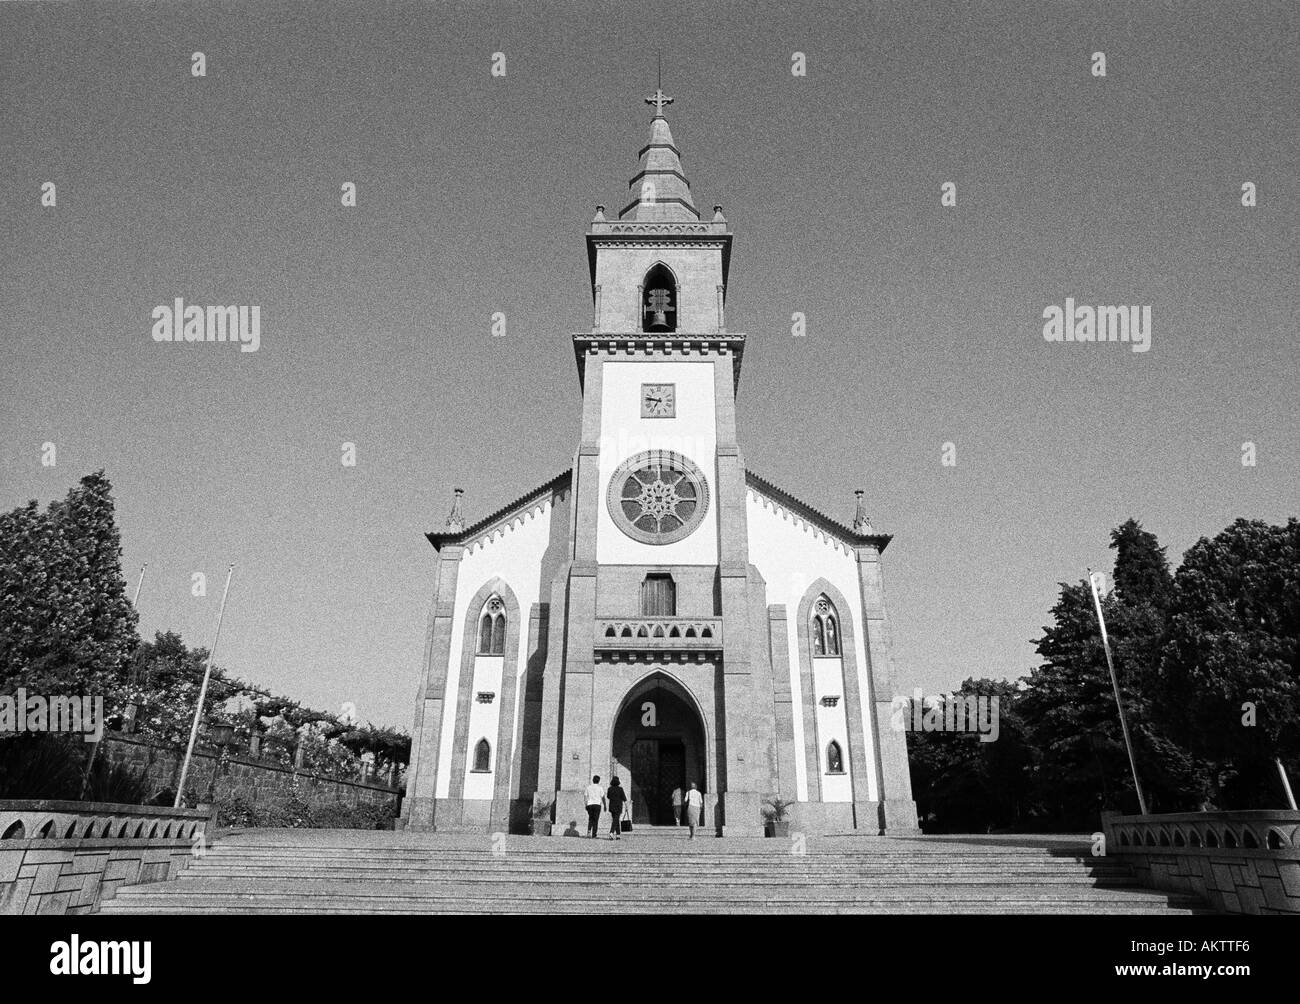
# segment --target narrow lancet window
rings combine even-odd
[[[506,620],[503,603],[499,597],[493,596],[488,601],[480,618],[477,651],[479,655],[504,655]]]
[[[826,597],[822,596],[816,602],[810,627],[812,635],[814,656],[837,656],[841,654],[837,614],[835,608]]]

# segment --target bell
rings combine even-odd
[[[652,318],[644,330],[651,331],[667,331],[672,329],[667,318],[667,312],[673,312],[674,308],[670,304],[670,295],[668,291],[663,289],[650,290],[647,300],[646,313]]]

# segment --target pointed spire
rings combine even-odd
[[[870,535],[874,533],[870,520],[865,510],[864,495],[864,490],[860,489],[854,491],[856,499],[856,510],[852,528],[854,532],[865,535]]]
[[[675,99],[665,95],[660,82],[653,96],[645,98],[645,102],[656,109],[651,121],[650,141],[639,153],[638,169],[629,182],[631,201],[619,214],[619,219],[646,222],[693,222],[699,220],[700,214],[695,208],[689,182],[683,172],[680,155],[663,112],[665,106],[672,103]]]
[[[451,512],[448,516],[445,524],[447,531],[454,533],[462,532],[465,528],[465,524],[461,509],[461,500],[465,491],[461,488],[455,488],[453,506]]]

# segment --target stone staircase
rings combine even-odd
[[[226,834],[175,881],[123,887],[100,908],[105,914],[419,913],[710,913],[1059,914],[1092,913],[1159,914],[1206,912],[1201,900],[1138,888],[1124,865],[1111,859],[1092,859],[1082,838],[808,837],[805,854],[795,854],[791,841],[759,838],[685,839],[685,833],[639,829],[619,841],[474,834],[301,830],[257,830]]]

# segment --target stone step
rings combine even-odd
[[[955,904],[941,908],[908,905],[860,906],[849,908],[830,908],[805,903],[794,909],[788,906],[748,906],[743,909],[716,909],[697,905],[664,908],[640,907],[634,909],[605,903],[573,907],[563,904],[553,904],[535,911],[494,908],[491,904],[462,903],[441,908],[422,903],[404,907],[387,904],[374,908],[361,905],[330,907],[294,903],[273,907],[256,907],[232,903],[223,903],[182,906],[171,905],[136,908],[113,908],[107,905],[101,912],[116,915],[295,915],[310,914],[333,915],[542,915],[546,916],[569,915],[784,915],[794,913],[801,915],[1040,915],[1047,916],[1100,914],[1165,916],[1197,914],[1204,911],[1163,906],[1141,907],[1123,904],[1108,908],[1093,904],[1058,904],[1048,907],[1032,904],[1003,903],[989,904]]]
[[[357,889],[375,886],[396,885],[435,891],[450,888],[501,889],[511,893],[525,884],[530,887],[546,887],[559,894],[585,889],[639,889],[671,891],[675,894],[704,890],[726,892],[734,888],[787,889],[806,896],[826,894],[838,889],[865,891],[888,889],[921,890],[932,888],[965,889],[975,892],[1020,887],[1047,888],[1136,888],[1131,878],[1118,876],[1096,880],[1077,876],[1062,876],[1048,880],[1038,879],[1031,882],[981,877],[958,881],[916,877],[845,882],[821,881],[800,881],[777,877],[737,882],[681,879],[669,881],[639,875],[630,880],[625,876],[602,879],[589,877],[558,880],[537,876],[529,878],[456,876],[433,879],[395,875],[378,878],[368,877],[355,878],[304,874],[277,874],[273,877],[244,875],[192,875],[177,880],[192,890],[312,888],[323,884],[338,888]]]
[[[1010,868],[1042,863],[1057,863],[1073,867],[1080,863],[1104,863],[1107,859],[1088,856],[1048,856],[1043,854],[1009,859],[994,855],[958,855],[930,858],[920,858],[903,854],[853,855],[821,853],[794,854],[788,849],[766,854],[733,855],[713,854],[667,854],[617,844],[611,847],[581,853],[551,854],[506,847],[500,855],[485,847],[477,850],[443,854],[373,854],[363,850],[305,853],[287,848],[252,852],[215,848],[207,851],[206,859],[223,859],[229,857],[266,862],[293,860],[331,863],[364,860],[414,864],[432,862],[467,862],[489,858],[496,860],[510,859],[552,864],[586,861],[617,861],[624,863],[666,861],[715,865],[751,865],[778,860],[804,860],[808,862],[881,865],[902,864],[912,867],[929,867],[969,865],[985,865],[996,862]]]
[[[867,867],[902,866],[917,869],[934,869],[942,867],[984,867],[997,864],[1008,869],[1031,867],[1051,867],[1074,868],[1084,865],[1121,864],[1118,858],[1062,858],[1042,857],[1005,860],[992,856],[926,860],[896,856],[804,855],[789,853],[731,858],[714,855],[680,855],[652,854],[617,847],[610,850],[587,854],[549,855],[521,852],[507,848],[499,854],[486,849],[467,854],[404,856],[363,854],[305,855],[287,851],[270,854],[249,854],[211,850],[203,856],[205,861],[241,860],[265,864],[300,862],[329,866],[348,863],[379,862],[403,866],[446,864],[467,864],[484,861],[529,863],[541,867],[599,864],[635,865],[659,863],[679,867],[707,866],[749,868],[771,867],[785,862],[820,867],[840,866]]]
[[[739,841],[703,840],[690,841],[638,839],[629,836],[619,840],[530,840],[526,838],[507,838],[503,844],[509,852],[543,856],[578,855],[620,851],[729,858],[780,856],[789,854],[790,840],[755,841],[738,847]],[[1025,858],[1092,858],[1087,847],[1058,848],[1051,851],[1040,848],[999,849],[957,845],[943,847],[900,845],[899,840],[872,846],[870,838],[863,838],[848,850],[838,843],[823,844],[814,838],[806,842],[807,855],[833,857],[900,857],[912,860],[963,857],[1014,860]],[[413,856],[472,854],[500,845],[487,834],[474,841],[450,846],[395,845],[378,847],[366,844],[328,843],[296,844],[287,841],[248,843],[215,842],[214,849],[247,854],[292,853],[302,855],[378,854],[396,856]]]
[[[1160,896],[1149,898],[1137,892],[1123,898],[1014,896],[1006,895],[993,900],[957,900],[939,890],[932,898],[916,899],[869,897],[843,901],[799,901],[780,897],[739,899],[723,901],[707,899],[649,901],[607,896],[562,899],[517,897],[502,899],[467,896],[442,897],[306,896],[170,896],[159,900],[121,896],[104,904],[102,912],[111,914],[152,913],[448,913],[577,914],[610,913],[643,914],[699,913],[718,914],[783,913],[895,913],[904,914],[1075,913],[1160,914],[1205,912],[1198,901]]]
[[[296,898],[321,899],[352,897],[443,899],[467,895],[489,898],[504,895],[524,901],[555,902],[555,892],[517,883],[488,888],[462,883],[444,883],[417,890],[401,882],[341,888],[314,881],[267,881],[259,883],[157,883],[120,889],[120,899],[194,898],[213,895],[255,900],[288,896]],[[814,899],[828,902],[861,900],[900,901],[973,899],[1004,898],[1051,900],[1137,898],[1167,900],[1167,894],[1129,887],[1098,887],[1089,885],[1050,887],[1034,884],[998,886],[991,890],[962,890],[965,895],[954,894],[959,887],[938,883],[926,885],[848,889],[842,887],[732,886],[708,889],[708,898],[737,901],[783,899]],[[575,899],[602,899],[614,892],[625,901],[680,901],[700,898],[693,888],[635,884],[613,887],[600,883],[574,884],[564,892]]]
[[[272,867],[234,860],[193,865],[185,874],[222,874],[241,873],[255,875],[290,872],[326,878],[345,874],[360,877],[394,874],[431,878],[460,874],[526,879],[537,874],[562,880],[574,878],[601,878],[615,880],[633,875],[693,881],[711,877],[719,880],[744,881],[776,877],[830,881],[878,880],[900,880],[906,876],[954,881],[970,878],[1011,879],[1049,879],[1054,876],[1071,875],[1095,878],[1131,875],[1124,866],[1076,866],[1072,868],[1039,867],[1007,868],[1002,866],[934,869],[910,869],[903,867],[820,867],[779,863],[760,868],[680,867],[660,863],[633,865],[590,864],[586,866],[558,865],[538,868],[525,863],[484,861],[438,865],[405,866],[392,864],[358,865],[354,862],[323,867],[309,862],[283,861]]]
[[[348,873],[364,875],[391,873],[433,876],[462,873],[526,876],[540,873],[559,877],[600,875],[612,877],[641,874],[692,879],[710,875],[737,878],[759,878],[777,875],[852,879],[858,877],[896,878],[907,875],[934,877],[993,876],[998,877],[1072,875],[1102,876],[1130,874],[1124,865],[1079,863],[1066,867],[1050,864],[1010,867],[996,863],[935,869],[888,865],[819,864],[800,861],[776,861],[762,865],[733,866],[713,864],[684,865],[661,862],[618,862],[550,863],[542,865],[510,858],[496,859],[486,858],[473,861],[406,864],[398,862],[359,863],[354,860],[327,864],[287,859],[269,864],[235,858],[202,861],[188,869],[189,874],[236,870],[260,874],[290,870],[325,876]]]
[[[392,873],[431,876],[464,873],[526,877],[536,874],[547,874],[558,877],[604,876],[613,877],[641,874],[692,880],[710,875],[738,879],[785,876],[850,880],[854,878],[895,878],[907,875],[935,878],[954,879],[966,876],[989,876],[1006,878],[1063,875],[1105,876],[1131,874],[1125,867],[1118,865],[1077,865],[1067,868],[1049,866],[1013,868],[997,865],[927,869],[898,866],[836,866],[820,867],[803,863],[774,862],[767,866],[743,867],[710,865],[686,866],[662,862],[565,864],[538,866],[509,859],[410,865],[395,863],[361,864],[353,862],[322,865],[312,862],[285,860],[269,866],[247,861],[231,859],[192,865],[188,873],[228,870],[240,870],[260,874],[291,870],[323,876],[346,873],[373,875]]]
[[[206,856],[170,882],[125,887],[101,906],[104,913],[409,913],[644,914],[845,913],[1037,913],[1204,913],[1201,901],[1137,888],[1129,870],[1117,860],[1091,857],[1083,841],[1049,837],[1037,846],[984,845],[975,842],[863,837],[810,841],[807,855],[794,855],[786,841],[756,838],[689,840],[643,831],[619,842],[509,837],[503,842],[482,834],[400,834],[360,831],[249,831],[221,836]]]

